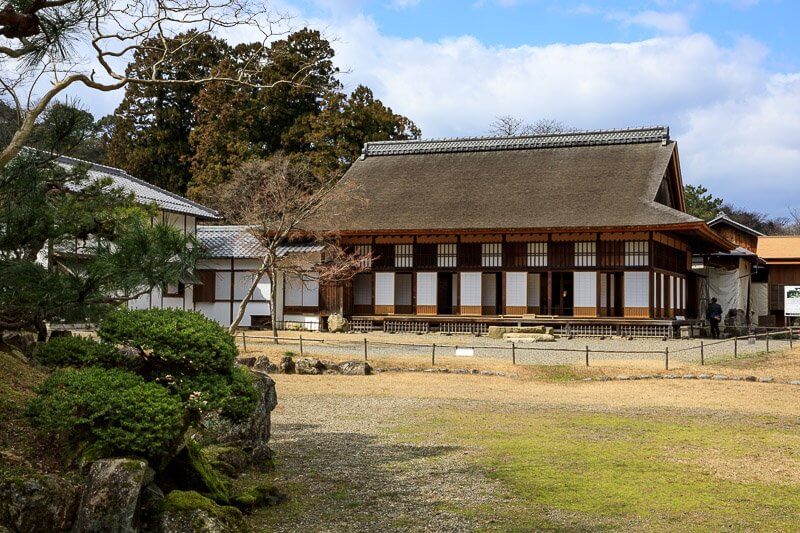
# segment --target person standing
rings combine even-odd
[[[717,303],[717,298],[712,298],[707,309],[706,317],[709,321],[710,325],[712,338],[719,339],[720,333],[719,325],[722,319],[722,315],[723,311],[721,305]]]

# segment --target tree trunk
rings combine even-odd
[[[262,267],[257,271],[253,281],[238,309],[236,317],[229,327],[229,332],[232,336],[236,333],[237,329],[245,314],[247,306],[251,300],[256,289],[265,272],[266,268],[262,263]]]
[[[37,341],[43,343],[47,341],[48,334],[47,327],[46,323],[40,319],[36,319],[35,324],[37,332]]]
[[[277,316],[276,312],[277,308],[277,274],[276,270],[273,266],[270,270],[270,303],[271,327],[273,335],[273,342],[278,345],[278,339]]]

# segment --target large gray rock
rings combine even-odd
[[[315,358],[306,357],[304,358],[299,358],[294,361],[297,374],[316,375],[320,374],[325,370],[325,366],[322,362]]]
[[[349,322],[343,315],[338,313],[334,313],[328,317],[328,331],[334,333],[345,332],[349,330]]]
[[[278,371],[278,366],[271,362],[267,356],[257,356],[257,357],[252,367],[253,370],[261,371],[262,372],[273,373]]]
[[[253,370],[254,384],[258,393],[258,400],[255,410],[248,419],[238,423],[233,423],[214,414],[206,416],[203,422],[206,429],[206,437],[214,442],[239,446],[257,461],[271,458],[271,452],[268,447],[271,431],[271,413],[277,405],[277,397],[274,380],[264,372]]]
[[[4,344],[19,350],[27,357],[29,357],[37,343],[37,335],[31,332],[17,331],[4,331],[2,334],[0,345]]]
[[[279,372],[286,374],[295,373],[295,364],[293,359],[291,356],[285,355],[281,359],[279,366]]]
[[[346,361],[346,362],[339,364],[339,370],[341,374],[346,375],[370,375],[372,372],[372,368],[367,362],[359,361]]]
[[[236,533],[249,531],[242,514],[236,507],[221,506],[194,491],[175,491],[169,493],[164,500],[160,523],[161,533]]]
[[[74,528],[75,532],[131,533],[137,531],[135,520],[142,487],[152,481],[153,473],[145,461],[132,459],[116,458],[95,461],[91,466],[85,489],[84,489]]]
[[[79,488],[60,478],[52,475],[23,476],[4,472],[0,477],[0,527],[4,526],[13,531],[21,533],[47,531],[67,531],[72,525],[80,496]]]
[[[490,326],[488,330],[488,338],[503,339],[505,334],[541,334],[552,335],[554,331],[552,327],[542,326]]]
[[[517,342],[555,342],[555,338],[552,334],[526,333],[505,333],[502,337],[504,341]]]

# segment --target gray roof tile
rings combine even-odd
[[[197,228],[197,238],[205,247],[207,251],[204,257],[211,258],[256,258],[263,257],[263,249],[256,239],[245,225],[222,225],[218,226],[200,225]],[[323,245],[309,244],[291,244],[278,247],[278,253],[280,257],[290,253],[318,252],[323,249]]]

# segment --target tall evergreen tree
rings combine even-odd
[[[193,99],[202,91],[202,85],[194,83],[173,83],[152,85],[137,84],[127,86],[124,99],[114,114],[113,131],[108,148],[109,163],[151,183],[180,194],[185,194],[190,177],[190,163],[192,152],[189,142],[190,133],[195,126],[195,109]],[[230,47],[222,40],[201,33],[191,38],[193,31],[175,37],[173,47],[184,41],[189,43],[167,59],[156,49],[152,54],[146,45],[138,50],[126,72],[131,77],[142,77],[155,70],[159,79],[177,81],[210,77],[214,69],[230,52]]]

